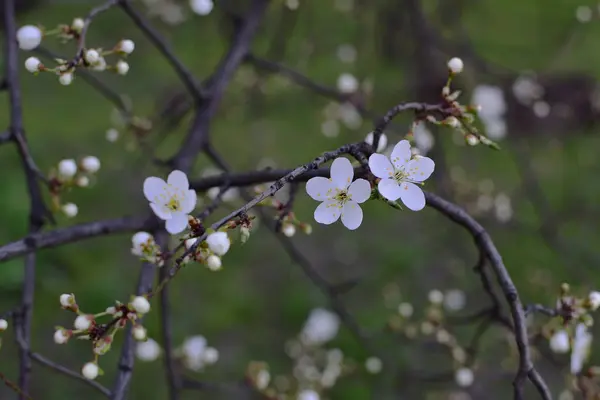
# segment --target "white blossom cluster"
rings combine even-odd
[[[89,187],[91,182],[95,179],[95,174],[99,171],[101,164],[98,158],[94,156],[86,156],[77,161],[74,159],[64,159],[59,162],[55,170],[52,170],[50,174],[51,178],[51,193],[53,200],[53,204],[56,209],[62,211],[63,214],[69,218],[75,217],[78,213],[79,209],[77,205],[73,202],[61,203],[61,194],[66,191],[74,187],[84,188]]]

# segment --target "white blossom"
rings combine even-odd
[[[147,339],[147,332],[146,328],[141,325],[135,325],[132,330],[132,333],[135,340],[139,341],[143,341]]]
[[[592,9],[588,6],[582,6],[584,5],[577,7],[576,12],[576,18],[579,22],[584,23],[590,22],[593,17],[593,13]]]
[[[69,339],[71,335],[70,331],[60,328],[55,331],[53,338],[54,342],[58,344],[62,344],[66,343]]]
[[[75,298],[73,294],[61,294],[59,299],[61,306],[67,308],[75,304]]]
[[[86,176],[80,176],[76,178],[75,182],[77,186],[81,187],[85,187],[89,186],[90,181],[88,177]]]
[[[73,73],[71,72],[64,72],[66,73],[62,73],[59,77],[59,81],[62,85],[66,86],[71,84],[73,79]]]
[[[296,232],[296,228],[294,224],[288,223],[284,223],[281,229],[281,232],[287,237],[292,237],[294,236]]]
[[[181,350],[186,367],[194,371],[198,371],[205,367],[205,363],[204,357],[207,347],[207,342],[205,338],[200,335],[196,335],[186,339],[183,344]]]
[[[331,178],[317,177],[311,178],[306,185],[306,191],[312,199],[323,202],[316,209],[314,213],[314,217],[317,222],[328,225],[333,223],[341,217],[342,222],[348,229],[353,230],[358,228],[362,222],[363,214],[359,204],[368,200],[371,194],[371,187],[368,181],[364,179],[358,179],[352,183],[354,175],[354,170],[349,160],[345,158],[341,157],[335,159],[332,164],[330,170]]]
[[[365,367],[368,372],[372,374],[376,374],[382,371],[382,362],[379,358],[375,357],[371,357],[367,359],[365,363]]]
[[[550,337],[549,344],[551,350],[556,353],[560,354],[569,352],[570,348],[570,339],[568,334],[566,330],[562,329],[557,331]]]
[[[317,345],[325,343],[334,338],[337,334],[339,329],[340,323],[339,317],[335,314],[327,310],[321,308],[313,309],[303,327],[301,334],[301,339],[308,344]]]
[[[148,338],[146,341],[140,342],[136,345],[135,353],[138,359],[145,362],[150,362],[155,360],[159,357],[161,353],[161,349],[159,345],[154,339]]]
[[[78,32],[82,32],[81,31],[84,27],[85,23],[83,19],[81,18],[75,18],[72,23],[70,28]]]
[[[579,374],[583,367],[589,356],[592,342],[592,335],[587,331],[587,327],[583,323],[579,323],[576,327],[573,342],[570,363],[570,370],[573,375]]]
[[[463,61],[459,58],[455,57],[448,61],[447,65],[449,69],[453,74],[457,74],[463,71],[464,65]]]
[[[469,368],[463,367],[458,369],[455,373],[455,380],[457,384],[461,387],[467,387],[471,386],[474,380],[474,374],[472,370]]]
[[[128,63],[122,60],[119,60],[116,65],[115,67],[118,74],[122,75],[126,75],[129,70],[130,67]]]
[[[132,236],[132,246],[131,253],[136,256],[141,257],[147,256],[149,252],[154,245],[155,242],[153,237],[150,233],[146,232],[138,232]]]
[[[86,378],[90,380],[93,380],[98,376],[99,372],[99,368],[97,364],[93,362],[88,362],[83,366],[82,371],[82,375]]]
[[[16,36],[19,46],[23,50],[32,50],[36,48],[40,45],[43,36],[42,32],[38,27],[31,25],[26,25],[18,29]]]
[[[72,203],[67,203],[62,206],[62,211],[68,218],[72,218],[76,216],[78,213],[78,207],[76,204]]]
[[[269,371],[265,369],[261,369],[257,374],[256,376],[255,383],[257,388],[261,390],[263,390],[267,388],[270,382],[271,377]]]
[[[433,304],[440,304],[444,301],[444,296],[442,292],[438,290],[433,290],[429,292],[428,297],[429,302]]]
[[[222,266],[222,262],[220,257],[216,255],[211,255],[207,257],[206,264],[209,269],[213,271],[219,270]]]
[[[463,290],[457,289],[454,289],[447,291],[443,297],[443,301],[445,308],[451,311],[458,311],[464,308],[466,303],[466,296]]]
[[[226,232],[215,232],[208,235],[206,239],[206,243],[208,244],[210,250],[218,256],[222,256],[226,254],[230,247],[230,240]]]
[[[406,318],[410,318],[413,314],[414,312],[414,308],[412,304],[405,302],[402,303],[398,305],[398,312],[402,317]]]
[[[123,39],[125,40],[120,41],[117,46],[117,50],[121,52],[126,54],[130,54],[134,51],[135,47],[135,43],[131,40],[127,39]]]
[[[72,159],[64,159],[59,162],[58,167],[58,173],[61,178],[72,178],[77,172],[77,163]]]
[[[203,16],[210,14],[214,6],[214,4],[212,0],[190,0],[190,7],[194,13]]]
[[[594,311],[600,307],[600,292],[597,291],[593,291],[589,293],[588,297],[588,301],[590,305],[591,310]]]
[[[359,86],[359,83],[356,77],[349,73],[343,73],[338,77],[337,84],[338,90],[343,93],[352,93],[356,92]]]
[[[175,170],[169,174],[167,182],[160,178],[156,177],[149,177],[144,181],[143,190],[146,199],[150,202],[150,206],[156,215],[160,218],[166,221],[166,230],[172,234],[177,234],[185,230],[188,224],[188,214],[195,208],[197,200],[197,196],[194,190],[189,189],[189,183],[186,174],[179,170]]]
[[[85,59],[88,63],[93,64],[95,64],[99,62],[101,57],[98,51],[94,49],[90,49],[85,52]]]
[[[37,72],[40,70],[40,66],[42,65],[41,61],[36,57],[28,57],[25,62],[25,66],[26,70],[32,73]]]
[[[374,175],[381,179],[378,184],[379,193],[388,200],[393,201],[400,199],[410,209],[417,212],[425,207],[425,197],[423,191],[416,185],[423,182],[434,172],[435,164],[430,158],[418,156],[412,158],[410,143],[406,140],[402,140],[393,149],[391,155],[391,162],[386,156],[376,153],[371,155],[369,159],[369,167]]]
[[[145,297],[141,296],[137,296],[132,300],[131,305],[133,309],[137,312],[141,314],[145,314],[149,312],[150,310],[150,304],[148,300]]]
[[[93,173],[97,172],[100,168],[101,164],[98,158],[94,156],[87,156],[82,159],[80,164],[81,166],[86,172]]]
[[[320,396],[316,391],[312,390],[303,390],[299,392],[297,396],[297,400],[320,400]]]
[[[95,71],[102,71],[106,70],[107,66],[107,63],[104,57],[100,57],[98,61],[91,66],[91,69]]]
[[[383,132],[380,136],[377,149],[376,148],[376,152],[381,152],[386,149],[388,142],[388,138]],[[374,141],[374,133],[370,132],[366,137],[364,141],[368,144],[372,146]]]
[[[0,331],[5,331],[8,327],[8,322],[4,319],[0,319]]]
[[[94,318],[90,315],[80,315],[75,319],[74,324],[74,326],[76,330],[82,330],[87,331],[90,327],[92,322],[92,318]]]
[[[106,137],[107,141],[111,142],[115,142],[118,138],[119,137],[119,133],[117,129],[111,128],[112,129],[108,129],[106,133]]]

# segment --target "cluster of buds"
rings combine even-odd
[[[222,269],[222,258],[228,251],[231,245],[231,242],[226,231],[218,231],[209,234],[204,242],[197,244],[198,239],[194,237],[185,240],[185,245],[186,251],[193,249],[190,254],[186,257],[184,261],[189,262],[194,261],[206,265],[210,270],[215,271]]]
[[[84,68],[96,71],[110,70],[124,76],[129,70],[129,65],[124,59],[135,50],[135,43],[128,39],[123,39],[110,49],[94,48],[82,48],[72,60],[54,59],[58,64],[54,67],[45,66],[37,57],[28,57],[25,62],[25,67],[30,73],[50,72],[59,76],[59,82],[63,85],[71,85],[76,68]],[[75,18],[70,25],[62,24],[53,29],[48,30],[32,25],[23,26],[17,32],[17,40],[21,49],[28,51],[35,49],[40,45],[43,38],[51,36],[56,36],[63,42],[75,41],[79,42],[86,23],[82,18]],[[109,65],[104,57],[116,54],[119,58],[114,65]]]
[[[136,256],[141,258],[142,260],[156,265],[161,268],[164,264],[164,258],[159,245],[155,241],[154,237],[149,232],[137,232],[132,237],[132,244],[131,253]]]
[[[52,169],[49,174],[50,180],[50,190],[54,211],[60,211],[69,218],[75,217],[78,213],[78,209],[77,205],[71,202],[62,204],[60,194],[75,187],[85,188],[89,186],[94,177],[94,174],[99,170],[101,165],[99,159],[93,156],[86,156],[77,161],[73,159],[64,159],[59,162],[56,168]]]
[[[310,224],[300,221],[296,216],[294,212],[289,210],[287,204],[275,198],[267,198],[258,205],[274,209],[276,212],[275,218],[278,222],[278,229],[283,235],[290,238],[294,236],[298,229],[305,234],[310,235],[312,232],[312,227]],[[258,185],[254,187],[254,191],[258,194],[267,189],[262,185]]]
[[[142,316],[150,311],[150,304],[147,298],[143,296],[133,296],[129,304],[123,304],[117,301],[114,306],[109,307],[103,312],[95,314],[89,314],[82,311],[76,302],[74,294],[61,294],[60,299],[60,304],[62,308],[78,314],[73,323],[73,328],[56,327],[54,335],[54,342],[58,344],[65,344],[73,337],[79,339],[90,340],[92,344],[93,360],[84,364],[82,368],[82,375],[86,378],[92,380],[103,373],[98,364],[99,357],[107,353],[110,349],[116,333],[125,328],[129,321],[132,325],[132,334],[135,340],[140,341],[147,340],[146,330],[139,321]],[[111,318],[105,323],[101,323],[97,320],[102,317]]]

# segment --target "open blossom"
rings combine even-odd
[[[587,327],[580,322],[576,327],[573,343],[570,364],[571,373],[575,375],[580,373],[590,354],[592,339],[592,335],[587,331]]]
[[[331,166],[331,178],[317,177],[311,178],[306,185],[306,191],[312,199],[323,202],[316,209],[314,213],[314,217],[317,222],[328,225],[333,223],[341,217],[342,222],[348,229],[353,230],[358,228],[362,222],[363,214],[359,204],[368,200],[371,194],[371,187],[368,181],[364,179],[358,179],[352,183],[354,175],[354,170],[349,160],[342,157],[334,160]]]
[[[393,149],[391,155],[391,161],[386,156],[376,153],[371,155],[369,159],[369,167],[374,175],[381,179],[378,184],[379,193],[388,200],[393,201],[400,199],[410,209],[417,212],[425,207],[425,197],[423,192],[417,184],[426,180],[434,172],[435,164],[430,158],[418,156],[413,158],[411,153],[410,144],[407,140],[402,140]]]
[[[170,173],[166,183],[163,179],[156,177],[148,177],[144,182],[143,189],[145,197],[150,201],[150,206],[156,215],[160,218],[166,221],[166,230],[173,235],[181,232],[188,226],[188,214],[196,207],[197,197],[195,190],[190,190],[187,175],[178,169]]]

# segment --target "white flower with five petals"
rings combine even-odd
[[[359,205],[369,199],[371,192],[371,187],[368,181],[364,179],[358,179],[352,183],[354,175],[354,170],[349,160],[342,157],[334,160],[330,170],[331,178],[317,177],[312,178],[307,182],[306,187],[307,193],[315,200],[323,202],[316,209],[314,213],[315,220],[319,223],[328,225],[333,223],[341,217],[342,222],[348,229],[353,230],[359,227],[363,218],[363,212]]]
[[[384,155],[376,153],[371,155],[369,159],[369,167],[372,173],[377,177],[381,179],[378,185],[379,192],[382,196],[391,201],[395,201],[399,199],[410,209],[417,212],[425,207],[425,197],[423,192],[417,184],[426,180],[434,172],[435,164],[430,158],[418,156],[413,158],[411,152],[410,143],[406,140],[401,140],[394,148],[389,159]]]
[[[195,208],[197,200],[197,196],[194,190],[189,189],[189,182],[186,174],[178,170],[176,170],[170,173],[166,183],[163,179],[156,177],[149,177],[144,181],[143,190],[145,196],[150,203],[150,207],[159,218],[166,221],[166,230],[172,234],[177,234],[185,230],[188,224],[188,214]]]

